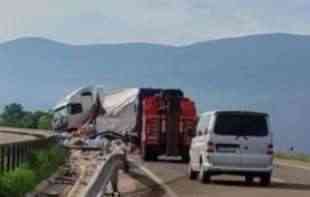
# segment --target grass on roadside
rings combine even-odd
[[[292,160],[300,161],[305,162],[310,162],[310,155],[305,154],[301,153],[289,153],[277,152],[279,153],[275,153],[275,157],[279,159]]]
[[[31,156],[29,162],[23,166],[13,171],[4,173],[0,175],[0,197],[23,197],[28,192],[32,191],[35,187],[39,183],[46,178],[52,175],[57,169],[61,165],[65,162],[66,156],[66,152],[61,148],[57,146],[52,146],[47,149],[35,152]]]

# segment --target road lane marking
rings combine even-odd
[[[150,178],[163,189],[164,189],[164,190],[168,196],[173,197],[178,197],[178,195],[165,183],[164,182],[162,179],[157,176],[150,170],[144,166],[140,164],[135,163],[134,161],[130,161],[131,163],[137,167],[145,174]]]
[[[173,197],[178,197],[178,196],[168,185],[164,183],[165,182],[153,173],[147,168],[143,166],[139,166],[140,169],[147,175],[152,179],[165,190],[168,195],[168,196]]]
[[[303,165],[290,164],[286,162],[280,161],[275,161],[275,164],[282,166],[288,167],[301,169],[305,170],[310,171],[310,167],[302,166]]]

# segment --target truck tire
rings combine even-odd
[[[150,151],[149,151],[147,146],[143,145],[142,146],[142,157],[144,161],[149,161],[153,160],[153,156]]]
[[[184,163],[188,163],[190,160],[189,153],[184,153],[186,154],[182,154],[182,160]]]
[[[158,159],[158,155],[156,153],[152,153],[151,156],[151,160],[153,161],[157,161]]]

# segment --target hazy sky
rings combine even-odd
[[[26,36],[38,36],[76,44],[128,42],[153,42],[180,45],[194,42],[219,38],[259,33],[282,32],[304,34],[310,34],[310,0],[0,0],[0,42]]]

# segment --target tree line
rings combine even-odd
[[[13,104],[6,105],[0,115],[0,126],[5,126],[23,128],[45,129],[51,129],[51,127],[52,113],[48,111],[26,111],[23,106],[22,104],[16,103],[11,103]]]

